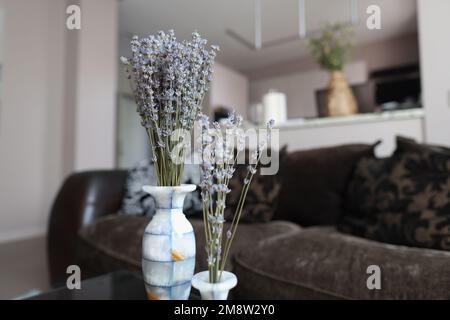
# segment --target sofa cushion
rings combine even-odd
[[[320,225],[332,225],[336,224],[343,211],[343,198],[354,167],[360,158],[374,156],[374,149],[375,145],[355,144],[293,152],[288,154],[280,167],[280,175],[282,184],[278,208],[274,219],[293,221],[303,226]]]
[[[313,227],[305,229],[293,235],[283,236],[262,241],[255,247],[247,247],[235,255],[235,266],[234,271],[240,281],[234,292],[236,298],[269,299],[422,299],[450,299],[450,252],[412,248],[385,244],[340,233],[331,227]],[[368,275],[367,268],[371,265],[378,265],[381,271],[381,290],[368,290],[367,285]]]
[[[232,258],[234,254],[244,248],[254,247],[259,242],[276,236],[293,234],[302,229],[296,224],[284,221],[273,221],[266,223],[239,224],[236,233],[230,252],[226,267],[227,270],[233,270],[233,260]],[[195,230],[197,250],[196,255],[196,271],[202,271],[207,270],[207,257],[205,247],[205,238],[203,222],[202,220],[191,219],[191,222]],[[228,230],[230,226],[228,222],[224,224],[224,233]]]
[[[261,175],[261,167],[270,167],[272,159],[278,157],[278,163],[282,163],[287,155],[287,147],[285,146],[278,152],[271,150],[268,154],[267,159],[261,159],[261,163],[257,171],[254,175],[247,193],[240,220],[242,222],[267,222],[272,220],[278,205],[281,183],[278,173],[273,175]],[[228,183],[231,190],[227,197],[227,206],[225,211],[225,215],[228,220],[231,220],[237,208],[246,177],[248,172],[247,165],[243,164],[237,164],[235,168],[235,173]],[[248,159],[249,155],[246,155],[246,159]],[[246,153],[249,154],[247,149]]]
[[[80,230],[78,252],[79,262],[83,269],[92,275],[105,273],[124,269],[141,274],[141,247],[142,239],[145,228],[150,221],[148,217],[134,216],[111,215],[100,219]],[[234,243],[231,249],[229,262],[231,262],[231,256],[238,250],[248,246],[254,246],[258,241],[282,234],[289,234],[301,230],[298,226],[288,222],[279,221],[275,222],[247,224],[239,224]],[[196,259],[196,271],[203,271],[207,269],[203,219],[191,219],[196,237],[197,254]],[[230,223],[225,223],[224,230],[228,229]],[[228,269],[233,267],[228,263]]]
[[[396,148],[393,155],[398,155],[406,153],[415,153],[434,152],[447,155],[450,155],[450,149],[442,146],[433,145],[420,143],[417,142],[413,139],[401,136],[396,136]]]
[[[389,243],[445,250],[450,250],[450,155],[432,152],[423,153],[406,153],[382,160],[374,159],[362,159],[358,165],[349,187],[346,216],[338,229],[372,239]]]
[[[385,185],[393,166],[399,157],[392,157],[380,159],[370,157],[368,158],[364,157],[359,160],[349,183],[344,200],[344,212],[338,224],[338,230],[355,235],[364,237],[366,233],[367,223],[368,220],[373,220],[376,215],[386,205],[379,200],[388,197],[389,187]]]
[[[81,229],[78,234],[78,246],[77,254],[79,263],[84,273],[88,273],[92,276],[119,270],[128,270],[137,273],[141,273],[141,250],[142,238],[145,228],[149,222],[149,218],[141,216],[129,215],[110,215],[99,219]]]

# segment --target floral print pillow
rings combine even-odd
[[[154,215],[156,209],[154,197],[142,190],[142,185],[157,185],[157,179],[153,162],[147,159],[140,162],[134,167],[129,170],[126,183],[124,197],[122,201],[121,214],[138,215],[144,215],[150,217]],[[185,199],[183,211],[185,214],[190,216],[199,214],[202,210],[202,205],[199,187],[197,190],[187,195]],[[182,182],[184,184],[194,184],[199,185],[200,177],[199,167],[196,165],[186,164],[184,170]]]
[[[352,180],[348,189],[346,215],[339,228],[343,231],[379,241],[402,245],[445,250],[450,250],[450,156],[441,153],[427,152],[422,154],[416,153],[407,153],[385,159],[363,159],[359,162]]]

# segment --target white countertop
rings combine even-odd
[[[423,108],[419,108],[415,109],[400,110],[392,111],[388,111],[377,113],[371,113],[357,114],[349,116],[335,117],[329,117],[309,119],[300,118],[298,119],[291,119],[286,122],[279,124],[275,124],[275,128],[282,129],[292,129],[316,127],[321,127],[343,125],[347,125],[371,122],[376,122],[394,120],[398,120],[419,119],[424,117],[424,112]]]

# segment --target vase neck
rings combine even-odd
[[[334,78],[343,78],[345,77],[344,73],[340,70],[333,70],[335,71],[331,71],[331,77]]]
[[[144,186],[143,190],[153,196],[155,200],[156,209],[182,209],[183,207],[184,200],[187,194],[195,190],[197,186],[193,185],[183,185],[179,186],[161,186],[163,187],[155,186]]]

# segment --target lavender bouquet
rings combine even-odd
[[[240,152],[244,150],[246,137],[242,128],[242,117],[233,113],[221,124],[214,122],[211,127],[208,117],[204,115],[200,116],[202,129],[200,154],[202,158],[201,169],[201,183],[203,206],[203,216],[205,229],[206,249],[208,258],[209,283],[215,283],[220,282],[238,225],[248,190],[259,165],[262,153],[267,146],[273,124],[273,119],[267,125],[267,136],[261,140],[251,153],[240,197],[229,228],[224,234],[224,213],[226,206],[226,197],[230,191],[228,184],[234,173]]]
[[[156,35],[141,38],[134,36],[130,43],[132,54],[129,58],[121,57],[121,61],[126,65],[126,69],[134,94],[138,112],[141,118],[141,123],[146,130],[151,143],[157,178],[159,186],[175,186],[179,185],[183,173],[186,150],[184,141],[186,134],[191,132],[200,110],[203,98],[208,89],[212,74],[214,59],[219,48],[216,46],[206,47],[207,41],[194,31],[191,41],[178,42],[172,29],[166,33],[161,31]]]

